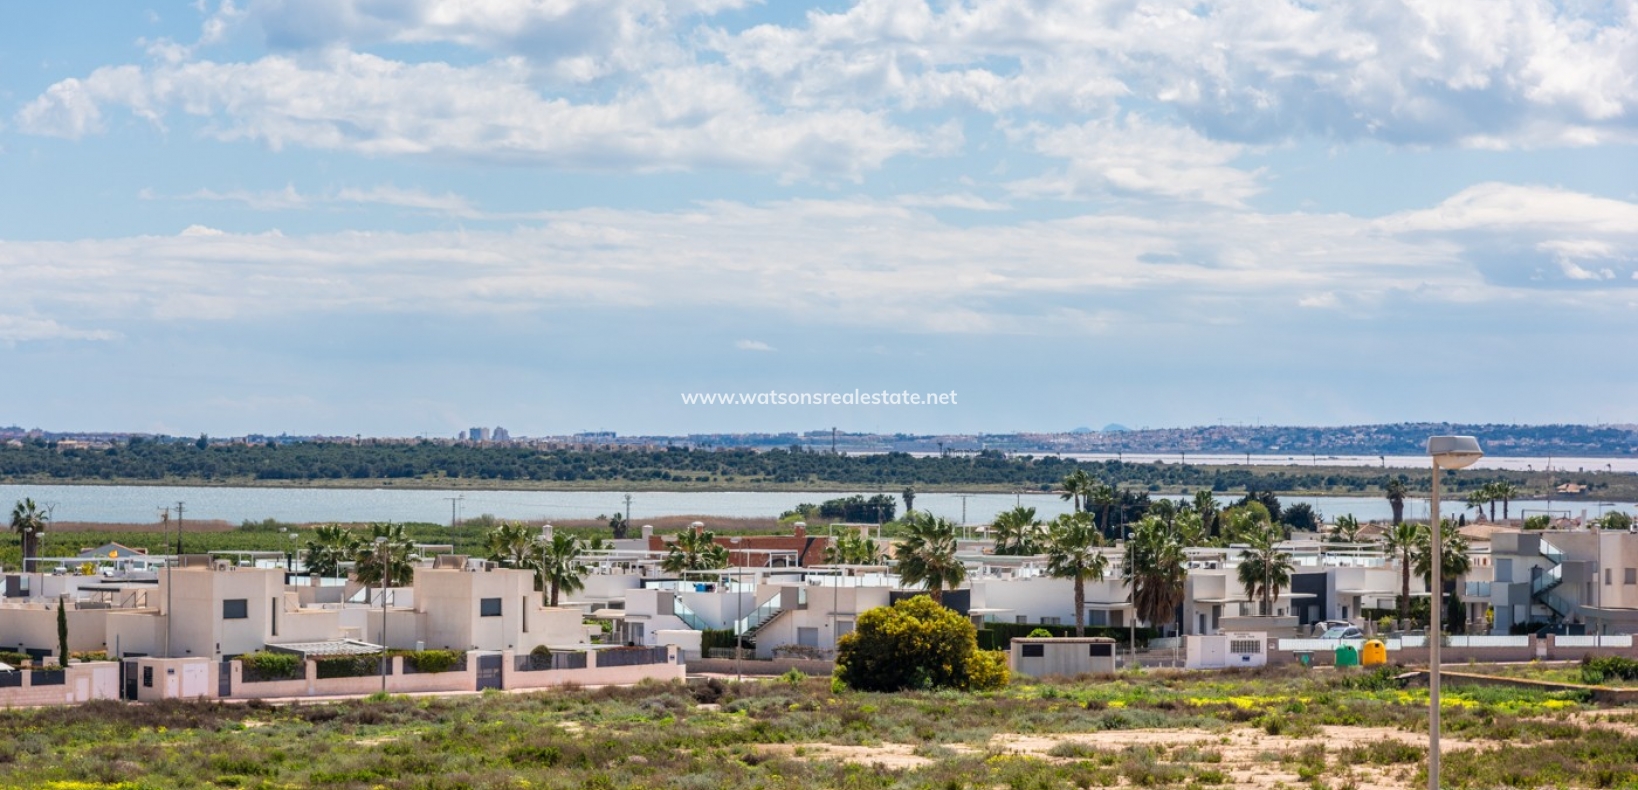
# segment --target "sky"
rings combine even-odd
[[[505,426],[515,435],[841,430],[922,433],[1057,431],[1108,425],[1638,422],[1638,1],[892,0],[805,3],[728,0],[240,0],[64,3],[0,3],[0,425],[161,433],[446,436],[471,426]],[[686,405],[683,393],[853,393],[957,393],[944,405]]]

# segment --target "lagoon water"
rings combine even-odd
[[[0,504],[28,497],[51,509],[54,521],[113,523],[153,523],[162,508],[184,501],[186,519],[239,521],[268,519],[302,523],[319,522],[411,521],[449,523],[453,504],[463,519],[487,513],[505,519],[588,519],[625,510],[624,491],[576,491],[345,489],[57,485],[0,485]],[[699,515],[703,517],[772,517],[801,503],[854,494],[873,495],[877,491],[841,491],[833,492],[632,492],[631,512],[634,523],[665,515]],[[959,522],[988,523],[996,514],[1019,504],[1035,508],[1042,520],[1070,510],[1069,503],[1054,494],[953,494],[928,492],[915,496],[916,507]],[[1388,502],[1378,495],[1354,497],[1281,497],[1284,505],[1307,502],[1328,518],[1350,513],[1361,520],[1387,519],[1391,513]],[[1578,499],[1571,501],[1514,501],[1510,507],[1513,516],[1546,512],[1566,516],[1597,515],[1614,509],[1638,515],[1634,504]],[[1419,499],[1406,502],[1407,517],[1427,517],[1427,501]],[[1444,509],[1451,518],[1462,512],[1460,501],[1445,501]],[[1239,499],[1222,494],[1220,501]],[[897,489],[884,492],[897,496]]]

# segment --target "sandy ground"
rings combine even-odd
[[[1387,728],[1325,727],[1320,736],[1301,738],[1268,735],[1260,729],[1238,728],[1226,731],[1184,730],[1135,730],[1049,735],[997,735],[983,749],[989,753],[1015,754],[1055,762],[1072,760],[1049,754],[1059,744],[1074,743],[1110,752],[1137,746],[1174,748],[1187,747],[1222,754],[1217,768],[1230,775],[1229,786],[1270,789],[1277,785],[1304,786],[1293,763],[1281,762],[1280,756],[1322,743],[1329,753],[1326,780],[1334,784],[1349,778],[1359,790],[1414,790],[1415,765],[1341,767],[1336,764],[1334,753],[1345,747],[1392,739],[1418,746],[1426,745],[1425,736]],[[898,769],[915,769],[931,764],[933,759],[915,754],[915,745],[885,743],[872,746],[821,744],[776,744],[762,747],[765,752],[802,759],[840,761]],[[1442,743],[1446,752],[1479,747],[1473,743],[1447,737]],[[946,744],[942,747],[958,753],[979,751],[970,745]]]

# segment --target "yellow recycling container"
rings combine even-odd
[[[1364,643],[1361,659],[1362,666],[1378,666],[1387,664],[1387,656],[1385,644],[1382,640],[1372,639]]]

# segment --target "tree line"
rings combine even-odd
[[[789,449],[762,451],[689,448],[576,450],[442,444],[433,442],[373,443],[214,444],[205,442],[165,442],[138,438],[104,449],[61,447],[45,440],[0,447],[0,480],[50,480],[252,482],[374,481],[379,480],[519,482],[543,484],[600,483],[640,486],[748,484],[782,486],[827,485],[866,487],[914,485],[927,487],[982,486],[1051,491],[1076,470],[1125,492],[1202,488],[1218,492],[1254,490],[1287,491],[1376,492],[1386,473],[1357,469],[1268,469],[1111,461],[1081,461],[1053,456],[1008,455],[994,450],[971,455],[914,456],[899,452],[853,456]],[[1452,492],[1464,492],[1486,483],[1526,484],[1527,473],[1496,470],[1467,471],[1450,482]]]

